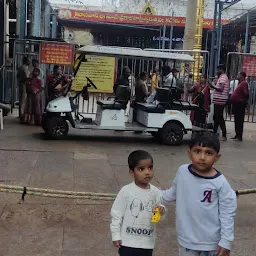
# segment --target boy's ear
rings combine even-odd
[[[221,154],[219,152],[216,157],[215,163],[216,162],[218,162],[221,157]]]
[[[191,151],[188,147],[187,152],[187,154],[190,160],[191,160]]]
[[[129,170],[129,174],[133,177],[134,177],[134,171],[133,170]]]

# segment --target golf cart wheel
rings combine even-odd
[[[174,122],[170,122],[165,124],[161,132],[161,139],[163,144],[175,146],[173,145],[180,145],[183,139],[183,134],[184,136],[183,129],[183,128],[181,124]]]
[[[50,139],[59,139],[63,138],[68,135],[69,128],[68,124],[65,119],[64,119],[60,117],[53,117],[49,119],[45,122],[46,134]]]

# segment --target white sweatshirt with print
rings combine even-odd
[[[151,220],[153,213],[155,207],[161,205],[161,192],[154,186],[150,184],[150,189],[143,189],[138,187],[134,182],[130,184],[123,187],[118,194],[112,207],[111,212],[112,221],[110,227],[112,235],[112,241],[122,240],[122,246],[134,248],[153,249],[155,245],[156,233],[156,224],[152,223],[151,224]]]
[[[163,199],[167,201],[176,201],[176,228],[178,235],[178,241],[182,247],[192,250],[205,251],[215,251],[218,245],[229,250],[234,237],[234,217],[236,212],[237,204],[236,194],[231,188],[225,177],[219,172],[213,177],[202,177],[193,172],[191,165],[184,165],[179,168],[175,179],[171,188],[161,192]]]

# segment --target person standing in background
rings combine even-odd
[[[168,66],[164,66],[162,70],[163,75],[165,78],[163,82],[163,87],[165,87],[176,88],[177,84],[176,86],[177,76],[179,72],[176,68],[171,69],[171,67],[167,65]]]
[[[45,84],[45,79],[44,72],[40,67],[39,61],[37,59],[33,59],[32,62],[33,70],[31,71],[32,73],[34,69],[36,69],[40,70],[40,73],[38,77],[41,80],[42,84],[43,89]],[[41,93],[42,107],[44,110],[45,106],[45,101],[46,95],[44,89]]]
[[[46,103],[47,106],[48,102],[64,95],[67,89],[72,81],[68,79],[65,75],[63,75],[62,69],[60,65],[55,65],[53,69],[53,74],[49,74],[46,80],[46,86],[45,90],[47,94]]]
[[[238,76],[239,82],[238,86],[237,87],[233,93],[230,99],[233,109],[235,120],[235,132],[236,134],[234,138],[231,138],[238,141],[242,141],[243,137],[243,131],[245,112],[246,106],[248,101],[249,95],[248,83],[246,81],[246,73],[244,72],[240,72]]]
[[[150,94],[148,90],[147,83],[146,85],[147,77],[147,73],[145,72],[141,72],[140,77],[138,79],[136,83],[135,90],[135,102],[142,103],[146,103],[146,101],[148,97]]]
[[[36,68],[40,70],[40,75],[38,77],[42,82],[44,85],[44,73],[42,69],[41,69],[39,65],[39,61],[37,59],[33,59],[32,62],[33,69],[35,69]]]
[[[192,95],[192,103],[197,105],[201,108],[200,112],[199,110],[193,111],[191,113],[191,120],[194,125],[199,127],[206,128],[206,123],[207,113],[209,112],[210,108],[210,90],[209,85],[207,81],[207,77],[206,75],[202,75],[201,74],[199,83],[198,83],[191,88],[188,92],[193,94]]]
[[[191,73],[185,78],[184,85],[184,101],[188,101],[190,102],[191,100],[190,97],[191,99],[190,95],[189,91],[190,91],[194,84],[193,78],[193,74]]]
[[[40,76],[40,69],[34,67],[31,78],[27,79],[26,86],[27,84],[27,94],[26,105],[24,113],[24,123],[26,123],[30,125],[41,125],[43,111],[42,100],[42,92],[44,88],[43,88],[41,79],[39,78]]]
[[[231,104],[230,99],[232,95],[236,89],[239,83],[239,81],[234,77],[233,76],[231,82],[230,80],[230,84],[229,99],[227,105],[227,111],[229,115],[230,115],[234,114],[232,112],[232,102]]]
[[[214,90],[213,94],[214,114],[214,132],[217,133],[218,131],[219,125],[222,131],[222,141],[226,141],[227,139],[227,133],[226,126],[224,118],[224,112],[225,106],[228,100],[230,85],[228,77],[225,73],[226,69],[224,65],[219,65],[217,68],[217,74],[219,78],[218,79],[216,86],[212,83],[211,86]]]
[[[25,104],[27,95],[26,90],[26,82],[30,75],[29,68],[30,62],[28,57],[23,57],[22,64],[18,69],[17,74],[17,80],[19,91],[19,118],[21,123],[25,122],[24,121],[24,116]]]
[[[160,82],[160,73],[158,69],[156,69],[154,73],[152,75],[152,93],[156,91],[156,90],[159,86]]]
[[[123,69],[122,75],[119,76],[116,81],[113,88],[114,93],[116,96],[117,90],[119,85],[128,86],[126,87],[131,87],[130,84],[131,84],[130,80],[131,72],[130,68],[127,66],[126,65]]]

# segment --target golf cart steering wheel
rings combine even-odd
[[[87,81],[87,85],[89,85],[93,87],[93,88],[97,90],[97,88],[95,84],[93,82],[89,77],[86,77]]]

